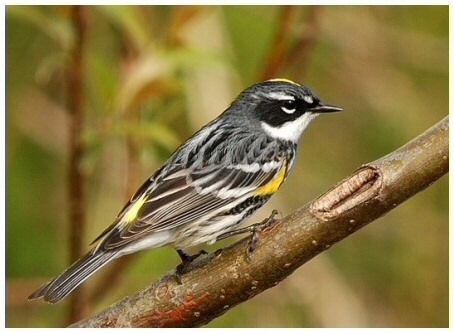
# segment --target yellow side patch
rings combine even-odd
[[[266,185],[259,188],[255,191],[256,196],[257,195],[271,195],[275,193],[277,191],[284,181],[286,177],[287,173],[287,165],[286,165],[278,176],[274,178],[271,182]]]
[[[276,79],[271,79],[267,81],[274,82],[284,82],[292,84],[299,86],[301,86],[301,85],[295,82],[285,78],[274,78]]]
[[[144,196],[142,196],[130,207],[124,215],[122,220],[126,222],[131,222],[135,220],[138,214],[140,209],[146,201],[146,197]]]

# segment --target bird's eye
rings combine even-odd
[[[291,114],[295,112],[296,110],[296,102],[293,100],[283,100],[281,104],[281,109],[286,113]]]

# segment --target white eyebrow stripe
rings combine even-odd
[[[288,95],[284,93],[276,92],[271,92],[267,94],[267,96],[273,98],[271,99],[282,100],[290,100],[295,101],[295,97],[291,95]]]
[[[312,97],[310,96],[305,95],[304,97],[303,95],[303,99],[309,104],[312,104],[314,102]]]

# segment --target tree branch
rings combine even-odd
[[[289,51],[287,65],[292,67],[294,73],[297,73],[298,77],[298,81],[304,81],[308,66],[309,68],[310,57],[318,40],[320,29],[320,19],[322,8],[321,6],[309,6],[308,17],[304,32],[301,32],[301,35],[296,45]]]
[[[73,327],[191,327],[204,325],[233,307],[276,285],[304,263],[346,237],[388,212],[407,199],[429,186],[449,171],[449,121],[447,117],[436,125],[401,148],[378,160],[364,166],[317,199],[294,212],[269,229],[262,232],[259,242],[250,262],[246,258],[245,254],[249,238],[244,239],[214,254],[207,255],[194,262],[192,269],[181,277],[181,284],[177,283],[173,272],[168,273],[159,280],[136,294],[129,296],[94,316],[73,325]]]
[[[286,60],[289,39],[292,26],[292,19],[295,14],[296,6],[281,6],[280,18],[278,24],[277,31],[274,39],[271,44],[269,57],[265,66],[261,79],[261,81],[271,79],[276,76],[276,75]]]
[[[75,38],[71,52],[72,61],[69,69],[68,102],[68,107],[71,117],[69,141],[69,146],[70,156],[68,174],[68,201],[69,205],[68,210],[70,225],[69,231],[70,263],[72,263],[82,256],[84,249],[83,236],[85,232],[86,220],[86,211],[84,189],[86,178],[81,166],[85,151],[85,147],[82,136],[84,123],[83,98],[83,86],[84,66],[85,56],[84,51],[87,19],[84,6],[71,6],[71,19],[74,26],[75,34]],[[88,313],[87,306],[85,288],[80,288],[71,298],[69,317],[69,322],[73,322],[82,318]]]

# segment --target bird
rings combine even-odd
[[[310,88],[287,79],[272,79],[249,86],[215,119],[207,124],[177,148],[164,165],[145,181],[119,213],[114,222],[94,240],[92,249],[60,275],[45,284],[29,296],[29,300],[41,298],[50,303],[57,303],[65,298],[94,273],[113,260],[125,255],[148,249],[169,246],[176,249],[184,264],[192,259],[183,249],[205,243],[210,244],[248,229],[239,228],[249,217],[265,204],[284,182],[293,166],[298,152],[302,135],[314,119],[320,114],[342,111],[341,107],[325,103]]]

